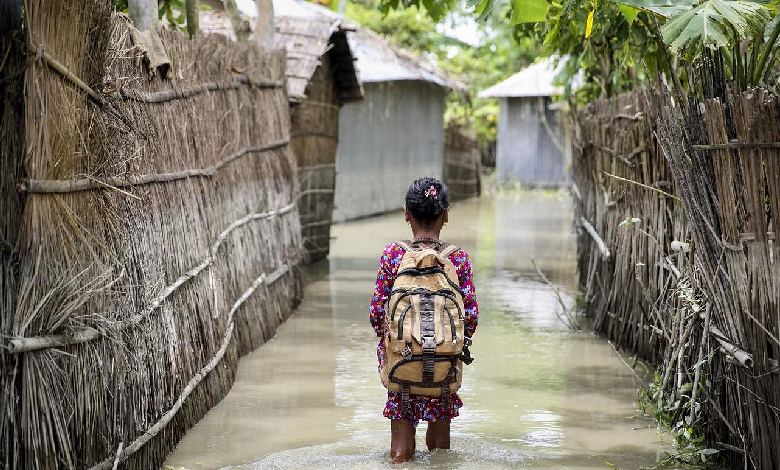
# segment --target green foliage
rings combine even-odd
[[[763,33],[765,27],[770,18],[769,11],[761,4],[745,1],[721,0],[707,0],[694,8],[674,15],[661,29],[664,41],[673,53],[688,58],[694,58],[701,54],[703,46],[716,50],[752,38]]]
[[[467,0],[467,5],[480,20],[496,16],[495,11],[503,11],[505,23],[516,26],[516,37],[532,38],[545,45],[545,54],[571,57],[561,72],[560,83],[567,84],[582,70],[586,84],[574,98],[575,103],[612,96],[643,85],[660,73],[669,79],[682,94],[701,91],[687,81],[690,66],[713,54],[722,57],[727,76],[741,87],[761,85],[779,93],[780,65],[780,20],[777,13],[778,1],[729,0]],[[382,0],[384,5],[420,5],[420,0]],[[450,5],[452,0],[425,0],[440,11]]]
[[[186,25],[185,0],[159,0],[158,5],[158,20],[166,19],[168,25],[173,29],[183,29]],[[125,13],[129,13],[128,0],[112,0],[116,10]],[[211,6],[204,4],[199,4],[199,10],[211,10]]]
[[[423,7],[412,6],[408,8],[390,9],[383,14],[376,3],[346,3],[345,15],[357,23],[387,37],[397,45],[424,55],[436,62],[442,69],[456,77],[460,77],[471,85],[471,89],[464,94],[450,94],[446,105],[445,118],[447,122],[473,122],[479,143],[483,146],[496,139],[498,104],[496,99],[481,99],[476,96],[476,90],[484,89],[504,79],[534,61],[540,50],[532,38],[514,38],[514,30],[503,20],[509,9],[496,10],[496,16],[488,18],[479,26],[485,41],[477,46],[472,46],[443,34],[436,22]],[[450,13],[445,21],[452,24],[462,21],[473,21],[462,11],[456,9]]]
[[[676,393],[663,389],[662,378],[657,370],[654,375],[654,380],[645,388],[638,390],[638,405],[642,411],[655,419],[666,428],[672,437],[676,453],[662,460],[659,465],[683,464],[686,468],[707,468],[715,463],[719,450],[707,446],[701,427],[698,410],[698,404],[692,404],[689,400],[693,386],[691,382],[684,383]],[[708,380],[702,380],[699,385],[700,390],[711,385]]]

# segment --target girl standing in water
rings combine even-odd
[[[457,393],[445,400],[441,398],[411,394],[406,409],[402,408],[402,393],[388,391],[388,397],[383,415],[391,420],[391,456],[395,462],[404,462],[412,459],[415,449],[415,429],[420,420],[427,421],[426,443],[429,450],[450,448],[450,421],[459,414],[458,410],[463,404]],[[410,226],[413,236],[412,247],[432,247],[438,249],[448,245],[439,238],[443,227],[449,220],[449,197],[447,185],[434,178],[425,177],[415,180],[410,186],[405,197],[404,216]],[[387,359],[384,340],[386,307],[405,249],[396,242],[386,246],[382,254],[370,310],[370,322],[380,340],[377,350],[380,374]],[[478,307],[473,282],[472,267],[467,253],[460,248],[449,254],[449,259],[456,268],[459,287],[463,295],[465,334],[465,345],[469,344],[478,322]]]

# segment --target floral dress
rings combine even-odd
[[[405,249],[394,243],[385,247],[381,259],[373,296],[370,307],[370,322],[380,340],[377,349],[380,372],[386,360],[386,355],[383,341],[385,309],[399,265],[405,253]],[[410,411],[403,415],[401,409],[401,394],[388,390],[388,398],[383,415],[390,419],[407,419],[431,421],[448,420],[459,415],[458,409],[464,405],[456,393],[451,397],[449,407],[445,407],[440,398],[415,395],[410,396]],[[474,289],[472,267],[467,252],[458,248],[449,258],[457,270],[459,285],[464,294],[465,334],[468,338],[473,336],[478,323],[478,305]]]

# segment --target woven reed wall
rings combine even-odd
[[[656,358],[664,349],[668,334],[660,331],[662,323],[658,313],[666,307],[655,302],[676,279],[670,265],[682,267],[687,260],[684,254],[668,254],[671,241],[687,239],[687,223],[677,200],[608,175],[636,182],[674,194],[671,175],[654,138],[656,116],[649,111],[646,92],[641,91],[633,94],[623,95],[612,101],[601,101],[589,104],[577,114],[580,150],[573,160],[573,171],[578,248],[578,266],[588,314],[593,318],[595,331],[604,335],[619,346],[648,359]],[[639,218],[641,231],[619,226],[626,218]],[[588,229],[589,224],[603,241],[607,250],[601,250]]]
[[[28,43],[16,41],[13,46],[27,56],[2,74],[25,73],[23,148],[0,154],[3,163],[1,228],[4,232],[0,365],[0,467],[11,470],[111,468],[118,460],[120,468],[157,469],[172,446],[232,386],[238,357],[268,340],[290,312],[301,287],[296,266],[303,254],[297,207],[297,166],[289,145],[289,108],[284,86],[284,53],[265,53],[250,45],[241,46],[217,36],[189,38],[180,33],[160,32],[170,64],[168,79],[159,72],[150,80],[126,18],[114,15],[110,0],[58,1],[28,0],[24,8]],[[19,126],[3,112],[3,128]],[[18,109],[18,97],[4,97],[5,101]]]
[[[301,194],[298,206],[302,225],[302,236],[310,261],[314,262],[327,256],[329,252],[331,219],[332,219],[336,171],[336,157],[338,141],[339,113],[340,106],[334,83],[334,77],[328,54],[323,56],[309,83],[306,99],[292,110],[292,147],[298,162],[298,171]]]
[[[473,129],[450,122],[445,130],[445,143],[444,180],[448,185],[452,199],[456,200],[479,196],[481,189],[481,159],[477,142],[475,138]]]
[[[780,366],[780,261],[776,236],[780,225],[780,99],[761,91],[733,92],[716,78],[708,75],[706,71],[697,80],[708,99],[689,98],[690,106],[679,107],[664,93],[639,92],[587,106],[577,115],[580,150],[574,161],[575,207],[579,223],[578,266],[595,330],[659,366],[661,395],[665,403],[679,404],[674,416],[703,430],[711,446],[720,450],[730,468],[775,469],[780,463]],[[627,216],[641,219],[639,226],[618,226]]]

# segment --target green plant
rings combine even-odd
[[[657,370],[654,374],[654,380],[647,387],[639,389],[637,405],[644,413],[652,417],[668,431],[672,438],[676,454],[669,454],[658,463],[662,466],[672,464],[681,464],[689,468],[706,468],[715,463],[719,450],[707,446],[702,430],[698,410],[690,401],[686,401],[690,396],[693,386],[691,382],[686,382],[678,391],[679,395],[664,389],[661,376]],[[709,387],[709,381],[701,381],[699,387]]]

